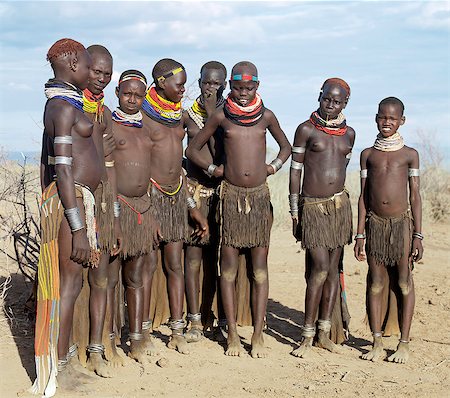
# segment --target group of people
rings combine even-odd
[[[113,60],[109,51],[99,44],[86,47],[71,39],[62,39],[53,44],[46,55],[55,75],[45,85],[46,100],[41,165],[41,244],[37,280],[37,309],[35,335],[36,380],[30,391],[52,397],[58,387],[77,392],[91,377],[80,371],[77,355],[86,348],[88,369],[103,377],[112,377],[112,369],[124,363],[116,348],[123,324],[118,320],[124,300],[127,304],[129,356],[140,363],[157,353],[152,336],[155,305],[167,298],[170,315],[165,320],[172,331],[168,347],[188,355],[190,342],[201,341],[205,327],[216,328],[217,336],[226,336],[226,355],[239,356],[245,353],[237,329],[241,297],[247,298],[253,329],[250,354],[254,359],[267,357],[263,336],[268,295],[268,251],[273,217],[267,178],[279,171],[291,154],[289,200],[294,236],[306,250],[305,274],[307,285],[304,324],[299,348],[291,354],[306,358],[314,343],[334,353],[344,339],[349,320],[342,277],[343,246],[352,242],[352,214],[345,178],[356,132],[348,126],[342,112],[350,98],[350,89],[345,80],[334,78],[325,81],[319,94],[319,108],[297,128],[292,147],[273,112],[266,108],[257,90],[260,83],[256,66],[246,61],[237,63],[231,70],[229,95],[222,96],[227,85],[227,67],[213,60],[201,66],[199,81],[200,95],[188,109],[181,108],[187,77],[183,64],[165,57],[153,67],[151,83],[140,70],[127,70],[121,74],[115,91],[119,106],[112,112],[104,104],[104,90],[112,78]],[[405,145],[397,130],[405,121],[402,102],[392,96],[380,102],[376,120],[379,132],[374,145],[361,153],[361,185],[355,251],[356,258],[369,264],[367,299],[369,319],[374,339],[373,349],[362,357],[373,361],[383,357],[382,335],[385,309],[383,304],[386,282],[398,294],[401,317],[401,339],[397,350],[388,360],[404,363],[408,358],[409,332],[414,304],[412,264],[422,257],[421,212],[418,153]],[[85,274],[90,296],[81,311],[89,314],[88,347],[77,345],[74,314]],[[280,146],[276,158],[266,165],[266,130]],[[202,265],[205,278],[202,288],[212,293],[200,303],[200,277]],[[248,279],[250,295],[242,295],[237,280]],[[155,290],[163,276],[168,288]],[[248,263],[241,268],[240,254],[245,253]],[[187,132],[188,144],[183,158],[183,140]]]

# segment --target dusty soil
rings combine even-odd
[[[352,317],[350,340],[344,345],[342,354],[331,354],[315,347],[312,359],[304,360],[289,355],[299,338],[304,315],[304,254],[294,242],[288,230],[273,230],[270,254],[270,288],[265,338],[270,354],[267,359],[252,359],[249,355],[239,358],[224,356],[224,347],[206,337],[201,343],[190,344],[191,354],[186,356],[170,350],[164,345],[168,340],[169,330],[163,326],[155,342],[161,353],[156,357],[149,357],[149,363],[143,367],[126,357],[126,366],[120,369],[114,379],[100,379],[92,385],[91,396],[98,397],[265,397],[300,397],[314,394],[319,397],[338,395],[344,397],[376,397],[388,394],[398,397],[445,397],[450,389],[450,328],[449,227],[444,224],[426,225],[425,258],[415,268],[416,304],[411,336],[412,358],[407,365],[399,365],[386,362],[374,363],[361,360],[360,356],[370,348],[371,333],[365,324],[365,284],[367,265],[354,260],[350,246],[346,249],[345,268],[348,303]],[[13,397],[22,389],[30,386],[35,377],[34,365],[32,328],[23,310],[30,288],[14,264],[0,258],[0,282],[3,289],[3,310],[0,314],[0,397]],[[252,328],[240,328],[239,330],[248,351]],[[390,354],[397,345],[397,337],[385,338],[385,344]],[[162,358],[164,367],[160,367],[155,363]],[[77,396],[59,393],[61,397]]]

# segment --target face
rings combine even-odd
[[[377,127],[380,133],[386,138],[396,133],[400,126],[404,124],[405,120],[405,116],[402,116],[401,108],[399,105],[387,103],[380,106],[377,114],[376,119]]]
[[[131,115],[137,113],[141,108],[144,99],[146,94],[146,87],[141,81],[135,80],[127,80],[121,84],[116,89],[116,94],[119,100],[119,106],[122,111],[126,113]]]
[[[259,82],[249,81],[236,81],[230,80],[231,97],[235,102],[241,106],[248,106],[254,99],[256,95],[257,90],[259,86]],[[247,66],[239,66],[232,69],[232,76],[237,74],[246,75],[250,75],[252,76],[257,74],[256,70]]]
[[[183,97],[185,90],[185,85],[187,78],[186,72],[184,70],[170,77],[159,83],[159,84],[163,91],[162,93],[162,97],[170,101],[177,103],[181,101]]]
[[[347,93],[343,88],[338,85],[329,84],[324,87],[323,91],[319,97],[319,112],[323,118],[332,119],[336,118],[339,114],[345,107],[347,103]]]
[[[71,62],[71,68],[74,73],[74,84],[83,91],[88,85],[88,82],[91,63],[91,58],[88,52],[86,51],[76,53],[78,54],[72,57]]]
[[[224,71],[220,69],[204,69],[199,80],[199,85],[201,92],[202,97],[209,96],[214,92],[217,92],[217,98],[221,97],[226,86],[225,78],[226,78]]]
[[[95,53],[91,55],[92,61],[90,69],[89,78],[88,88],[92,93],[97,95],[101,93],[111,80],[112,74],[112,61],[110,57],[106,54]]]

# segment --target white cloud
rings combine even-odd
[[[9,88],[13,90],[28,91],[32,90],[31,86],[30,86],[27,84],[23,83],[9,82],[8,85]]]

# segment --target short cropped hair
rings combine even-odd
[[[403,102],[399,99],[395,97],[388,97],[384,99],[379,103],[379,108],[384,105],[391,104],[399,107],[401,111],[401,115],[403,116],[405,107],[404,106]]]
[[[177,68],[182,67],[184,68],[182,64],[172,59],[167,58],[163,59],[162,59],[156,63],[152,71],[152,77],[155,83],[156,85],[157,83],[159,78],[164,75]]]
[[[206,63],[201,67],[200,73],[201,75],[204,71],[205,70],[222,70],[224,73],[226,78],[227,74],[227,70],[225,66],[221,63],[217,61],[210,61]]]
[[[88,47],[87,46],[87,50],[91,55],[96,54],[103,54],[109,56],[111,59],[112,61],[112,56],[108,49],[101,45],[95,44]]]
[[[57,41],[52,45],[48,51],[46,59],[52,64],[58,57],[70,54],[75,54],[79,51],[81,52],[86,50],[84,46],[80,43],[72,39],[64,38]]]
[[[256,66],[252,63],[248,61],[241,61],[239,62],[233,66],[232,73],[233,75],[234,73],[235,68],[242,67],[240,66],[249,67],[253,69],[254,69],[255,75],[258,76],[258,71]]]

